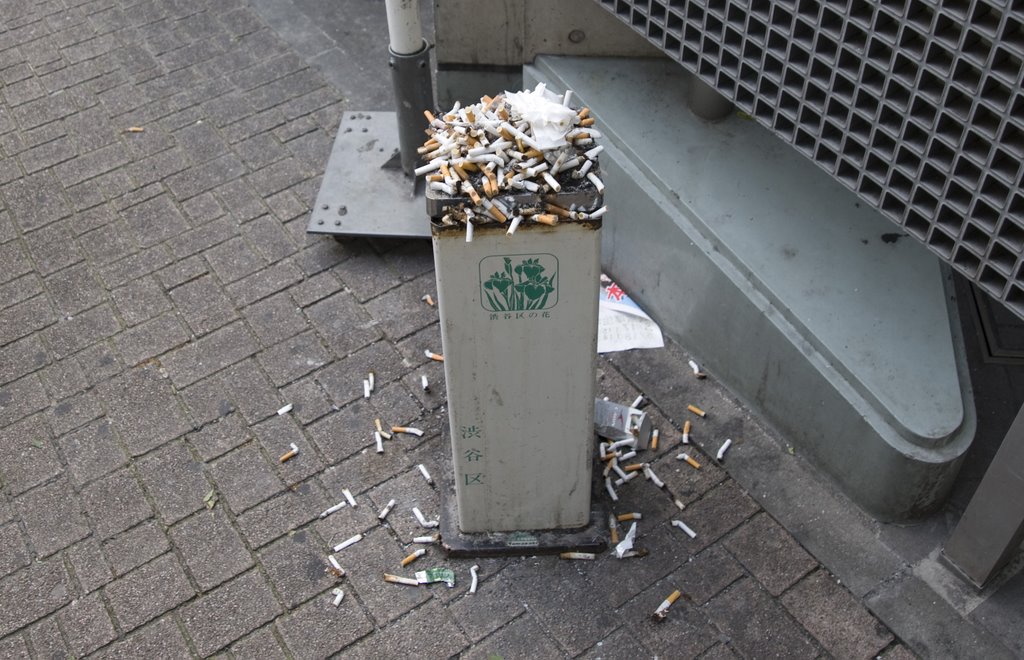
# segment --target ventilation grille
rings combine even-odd
[[[1024,318],[1024,193],[1020,187],[1024,157],[1024,97],[1021,80],[1024,57],[1024,2],[956,1],[817,2],[785,0],[597,0],[604,7],[856,193],[1016,313]]]

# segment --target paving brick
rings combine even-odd
[[[121,144],[114,143],[83,155],[55,167],[54,171],[65,187],[70,187],[110,171],[127,163],[129,158]]]
[[[19,628],[56,610],[70,600],[70,588],[69,581],[62,562],[58,558],[36,562],[25,568],[0,580],[0,603],[18,603],[18,607],[0,607],[0,638]]]
[[[39,145],[21,153],[18,157],[27,174],[31,174],[54,166],[76,157],[76,148],[72,140],[66,137],[60,137],[52,141]]]
[[[160,181],[182,172],[188,168],[189,162],[183,151],[177,148],[171,148],[152,155],[128,165],[127,170],[140,186]]]
[[[274,658],[285,657],[285,653],[275,634],[274,624],[267,625],[232,645],[230,649],[235,658]]]
[[[520,654],[524,657],[541,659],[548,658],[552,659],[565,657],[551,638],[547,636],[539,624],[530,615],[520,617],[490,636],[485,640],[467,649],[460,657],[483,660],[489,660],[495,656],[508,657]]]
[[[183,201],[238,177],[246,172],[245,165],[232,154],[225,155],[201,165],[192,167],[179,173],[167,177],[165,181],[169,189],[179,201]]]
[[[248,441],[251,437],[247,425],[238,414],[230,414],[212,423],[208,424],[198,431],[187,436],[188,441],[204,461],[208,461]],[[225,399],[221,402],[229,406],[230,402]]]
[[[193,596],[194,592],[172,552],[136,569],[106,586],[104,590],[114,614],[122,630],[128,631],[176,607]]]
[[[333,596],[328,593],[322,595],[280,619],[278,625],[285,642],[297,658],[307,659],[327,657],[346,647],[356,640],[372,632],[373,626],[350,594],[346,593],[346,599],[338,609],[332,605]]]
[[[238,518],[238,525],[243,535],[251,547],[258,548],[286,533],[298,528],[315,519],[328,505],[322,491],[310,482],[286,490],[282,493],[250,509]]]
[[[183,442],[179,440],[169,443],[139,460],[136,464],[137,471],[146,489],[155,503],[163,523],[169,525],[204,507],[203,498],[211,488],[203,475],[201,465],[195,461]]]
[[[138,365],[147,359],[162,354],[186,343],[189,338],[189,333],[174,314],[167,314],[143,323],[121,333],[115,337],[115,343],[126,364],[132,366]]]
[[[645,650],[644,645],[639,642],[636,637],[623,628],[620,629],[596,643],[589,651],[580,656],[580,660],[633,660],[637,655]]]
[[[157,246],[131,254],[100,269],[100,276],[109,288],[115,288],[144,277],[162,268],[171,262],[171,256],[168,250],[163,246]]]
[[[105,542],[103,546],[105,554],[113,570],[114,575],[119,576],[126,574],[131,571],[168,551],[170,546],[162,528],[152,519],[128,530]]]
[[[517,617],[526,611],[524,605],[512,591],[509,581],[500,574],[485,580],[483,575],[476,594],[467,594],[448,606],[448,610],[473,642],[478,642]]]
[[[60,319],[57,324],[49,328],[47,334],[48,343],[56,356],[60,358],[80,350],[115,334],[121,329],[119,323],[115,317],[109,304],[103,304],[68,319],[64,318]]]
[[[212,467],[211,474],[217,485],[217,490],[227,501],[233,511],[238,514],[281,491],[283,485],[255,444],[249,444],[217,460]]]
[[[308,277],[326,270],[349,258],[357,249],[350,243],[357,245],[362,241],[347,241],[343,243],[324,237],[318,237],[309,241],[296,257],[296,262]]]
[[[239,306],[248,305],[287,288],[302,280],[302,273],[292,260],[286,259],[256,272],[227,286],[226,290]]]
[[[248,182],[243,179],[238,179],[218,187],[215,192],[222,202],[225,208],[237,222],[243,223],[266,214],[267,210],[261,198]]]
[[[25,632],[37,657],[60,658],[72,657],[59,627],[56,616],[50,616],[32,624]]]
[[[405,555],[402,546],[389,535],[385,529],[377,528],[364,535],[362,540],[336,555],[343,566],[358,566],[361,570],[348,572],[347,580],[359,595],[359,599],[380,627],[396,619],[430,599],[430,592],[426,589],[395,589],[393,585],[382,581],[379,576],[384,572],[394,573],[399,571],[399,563]],[[331,545],[344,540],[347,536],[325,539]]]
[[[0,263],[4,263],[5,267],[0,273],[3,282],[7,282],[32,270],[32,266],[26,254],[19,241],[10,241],[0,245]]]
[[[281,393],[284,400],[293,406],[291,414],[303,424],[307,424],[333,411],[333,405],[323,390],[313,377],[293,383],[283,388]]]
[[[217,329],[238,318],[233,306],[212,276],[204,276],[188,282],[170,291],[170,296],[178,310],[189,325],[195,335],[200,336]]]
[[[414,464],[412,454],[406,451],[400,451],[394,446],[385,445],[385,454],[377,454],[371,449],[356,454],[339,465],[333,466],[323,473],[323,482],[329,490],[333,484],[341,484],[354,492],[361,492],[386,481]],[[437,467],[425,460],[426,466],[437,474]]]
[[[318,381],[324,386],[325,390],[337,404],[343,405],[363,397],[363,380],[371,370],[375,372],[375,388],[383,388],[385,384],[400,377],[403,372],[403,362],[400,355],[389,341],[379,341],[363,348],[323,369],[317,376]],[[403,423],[396,420],[395,424]]]
[[[234,147],[235,151],[248,166],[254,170],[264,167],[284,158],[288,155],[288,151],[283,147],[278,139],[269,133],[261,133],[237,143]]]
[[[193,164],[198,164],[214,159],[227,153],[228,147],[214,127],[204,122],[187,125],[174,132],[174,138],[187,155]],[[181,50],[196,50],[191,47]]]
[[[61,467],[50,441],[50,432],[41,415],[26,419],[6,428],[0,429],[0,450],[4,459],[0,462],[0,469],[6,488],[11,494],[15,495],[45,481],[61,472]]]
[[[278,461],[276,467],[279,475],[289,485],[301,482],[307,478],[320,472],[325,466],[313,446],[302,433],[298,424],[292,417],[275,415],[253,428],[265,454],[279,457],[288,451],[292,444],[299,448],[299,455],[283,463]]]
[[[34,297],[44,292],[40,278],[37,273],[32,272],[13,279],[0,286],[0,309],[4,309]],[[0,219],[4,215],[0,213]]]
[[[731,638],[731,643],[744,655],[762,657],[811,657],[820,654],[820,648],[804,630],[791,619],[787,612],[751,579],[744,578],[710,601],[704,609],[705,613],[715,625]]]
[[[307,320],[288,293],[280,293],[250,306],[243,310],[244,315],[259,339],[264,346],[270,346],[277,343],[302,331],[307,327]]]
[[[314,332],[309,331],[288,339],[259,353],[257,358],[275,384],[280,386],[293,381],[327,364],[331,358]]]
[[[227,368],[223,375],[223,386],[232,393],[233,400],[237,408],[251,424],[276,413],[282,404],[278,390],[265,375],[255,360],[247,360]]]
[[[684,520],[697,534],[697,538],[686,540],[682,545],[692,552],[696,552],[710,545],[730,530],[737,526],[759,510],[757,504],[732,481],[727,481],[708,492],[699,500],[688,506],[685,512]]]
[[[350,294],[343,292],[339,293],[318,302],[306,309],[306,314],[319,333],[338,356],[343,357],[371,343],[380,337],[381,333],[372,320]]]
[[[383,658],[406,657],[451,657],[468,647],[468,640],[442,606],[434,601],[425,605],[393,625],[389,626],[371,638],[345,649],[340,656],[356,658],[364,657]]]
[[[206,656],[259,627],[276,616],[281,610],[264,578],[255,570],[240,576],[198,599],[180,611],[180,617],[199,654]],[[222,616],[227,610],[234,613],[229,617]]]
[[[146,626],[122,640],[104,649],[94,657],[111,660],[126,658],[147,658],[174,659],[190,657],[191,653],[172,616],[167,616]]]
[[[157,277],[165,290],[171,289],[199,276],[209,272],[208,268],[204,260],[199,255],[194,255],[180,260],[168,266],[157,273]]]
[[[0,346],[52,324],[56,321],[56,317],[46,296],[37,296],[0,312]]]
[[[723,543],[729,552],[742,563],[770,594],[778,596],[798,580],[816,567],[817,563],[797,542],[792,536],[765,512],[750,520],[727,538]]]
[[[53,434],[62,435],[80,427],[88,422],[101,416],[103,412],[95,395],[92,391],[86,391],[68,398],[58,403],[49,411],[48,418]]]
[[[57,445],[67,462],[69,477],[77,487],[100,477],[122,466],[127,462],[127,457],[114,436],[109,422],[105,419],[99,419],[78,430],[64,435],[57,440]]]
[[[0,577],[5,576],[31,563],[31,554],[16,523],[11,523],[0,527]]]
[[[105,300],[107,295],[104,289],[91,273],[91,269],[85,264],[78,264],[60,271],[45,279],[45,284],[56,307],[59,312],[66,315],[74,314],[91,307]]]
[[[325,570],[324,554],[325,549],[322,541],[307,531],[298,531],[287,535],[269,545],[259,552],[259,560],[286,607],[292,608],[334,585],[336,579]]]
[[[81,491],[81,501],[92,522],[93,529],[101,538],[108,538],[152,516],[152,511],[137,481],[129,469],[125,468],[90,484]]]
[[[133,456],[144,453],[186,432],[191,428],[173,393],[171,386],[155,367],[137,367],[126,372],[114,380],[102,384],[98,389],[113,426]]]
[[[45,391],[38,377],[33,373],[18,380],[0,387],[0,427],[8,425],[46,407],[49,402]],[[29,451],[28,455],[23,455],[21,459],[34,463],[38,456]],[[8,476],[7,484],[12,483]]]
[[[73,114],[77,109],[68,94],[57,93],[21,105],[12,109],[12,114],[23,130],[28,130]]]
[[[673,572],[671,577],[684,586],[689,601],[698,606],[702,605],[740,578],[746,575],[741,565],[722,549],[720,545],[716,544],[704,550]]]
[[[370,490],[368,494],[373,503],[373,514],[379,511],[392,499],[400,502],[388,517],[387,523],[403,543],[411,543],[413,538],[425,534],[412,512],[412,508],[417,507],[429,518],[435,517],[435,513],[440,511],[440,499],[437,491],[427,484],[418,469],[413,468],[405,471],[389,480]],[[325,537],[329,535],[326,529],[320,532]]]
[[[110,294],[121,317],[129,327],[134,326],[157,316],[171,308],[171,304],[164,293],[162,288],[152,275],[133,280],[121,287],[113,290]]]
[[[26,643],[20,635],[13,635],[0,640],[0,656],[14,660],[30,660],[31,657]]]
[[[208,511],[203,511],[175,525],[170,532],[171,539],[201,590],[206,591],[253,566],[254,562],[221,508]]]
[[[96,539],[90,537],[65,550],[64,555],[71,568],[80,588],[80,593],[88,594],[110,582],[113,576]]]
[[[235,281],[262,269],[266,264],[265,260],[249,247],[247,243],[240,237],[235,237],[205,251],[204,255],[221,281],[227,283]]]
[[[74,600],[59,612],[58,616],[67,639],[70,653],[75,657],[82,657],[114,640],[117,636],[110,618],[98,593]]]
[[[893,634],[873,616],[868,611],[846,588],[842,586],[824,570],[819,570],[802,580],[781,598],[781,602],[792,615],[812,634],[828,653],[837,658],[874,657],[894,640]]]
[[[256,341],[241,322],[236,322],[176,349],[163,358],[162,361],[176,387],[181,388],[197,381],[256,352]]]
[[[0,347],[0,384],[12,382],[45,366],[49,360],[44,346],[36,335],[31,335]]]
[[[686,562],[690,555],[687,549],[680,542],[682,536],[677,529],[665,522],[651,530],[645,518],[638,523],[636,546],[648,550],[649,555],[627,562],[623,562],[612,557],[610,553],[601,560],[601,564],[591,577],[598,593],[603,594],[608,603],[617,608]],[[623,535],[628,529],[628,523],[621,526]]]
[[[368,401],[360,399],[318,421],[309,427],[309,434],[327,460],[332,463],[340,461],[373,444],[373,420],[380,416],[375,409]]]
[[[411,334],[437,321],[437,310],[424,304],[421,299],[423,292],[434,288],[433,275],[428,275],[402,285],[366,303],[366,309],[380,324],[386,334],[396,340]]]
[[[402,283],[396,272],[392,271],[382,257],[371,249],[367,249],[338,265],[332,270],[345,284],[352,292],[360,302],[365,302],[380,295]],[[421,301],[418,306],[424,306]]]
[[[125,223],[131,237],[137,246],[146,247],[157,244],[190,229],[184,218],[167,195],[161,195],[127,209],[123,213]]]

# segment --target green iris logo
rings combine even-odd
[[[557,303],[557,257],[546,255],[524,255],[487,257],[480,263],[482,299],[483,306],[490,311],[528,311],[548,309]],[[496,268],[492,274],[486,275],[492,268]],[[513,258],[518,262],[513,266]]]

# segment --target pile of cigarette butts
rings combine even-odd
[[[560,100],[541,84],[533,91],[484,96],[479,103],[463,107],[458,103],[449,111],[438,116],[426,110],[428,140],[418,150],[427,163],[415,170],[416,176],[425,175],[431,195],[453,198],[441,220],[444,225],[464,225],[470,242],[474,225],[495,224],[507,225],[506,234],[513,235],[522,222],[556,226],[560,222],[598,219],[606,213],[606,207],[580,208],[558,206],[551,195],[570,188],[596,191],[598,200],[605,187],[596,170],[597,158],[603,147],[594,143],[601,136],[587,107],[577,110],[569,107],[572,92],[568,90]]]

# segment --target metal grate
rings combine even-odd
[[[1014,0],[840,2],[793,0],[597,0],[605,8],[863,198],[1017,314],[1024,318],[1024,194],[1021,183],[1024,154],[1024,95],[1021,90],[1024,61],[1024,3]]]

